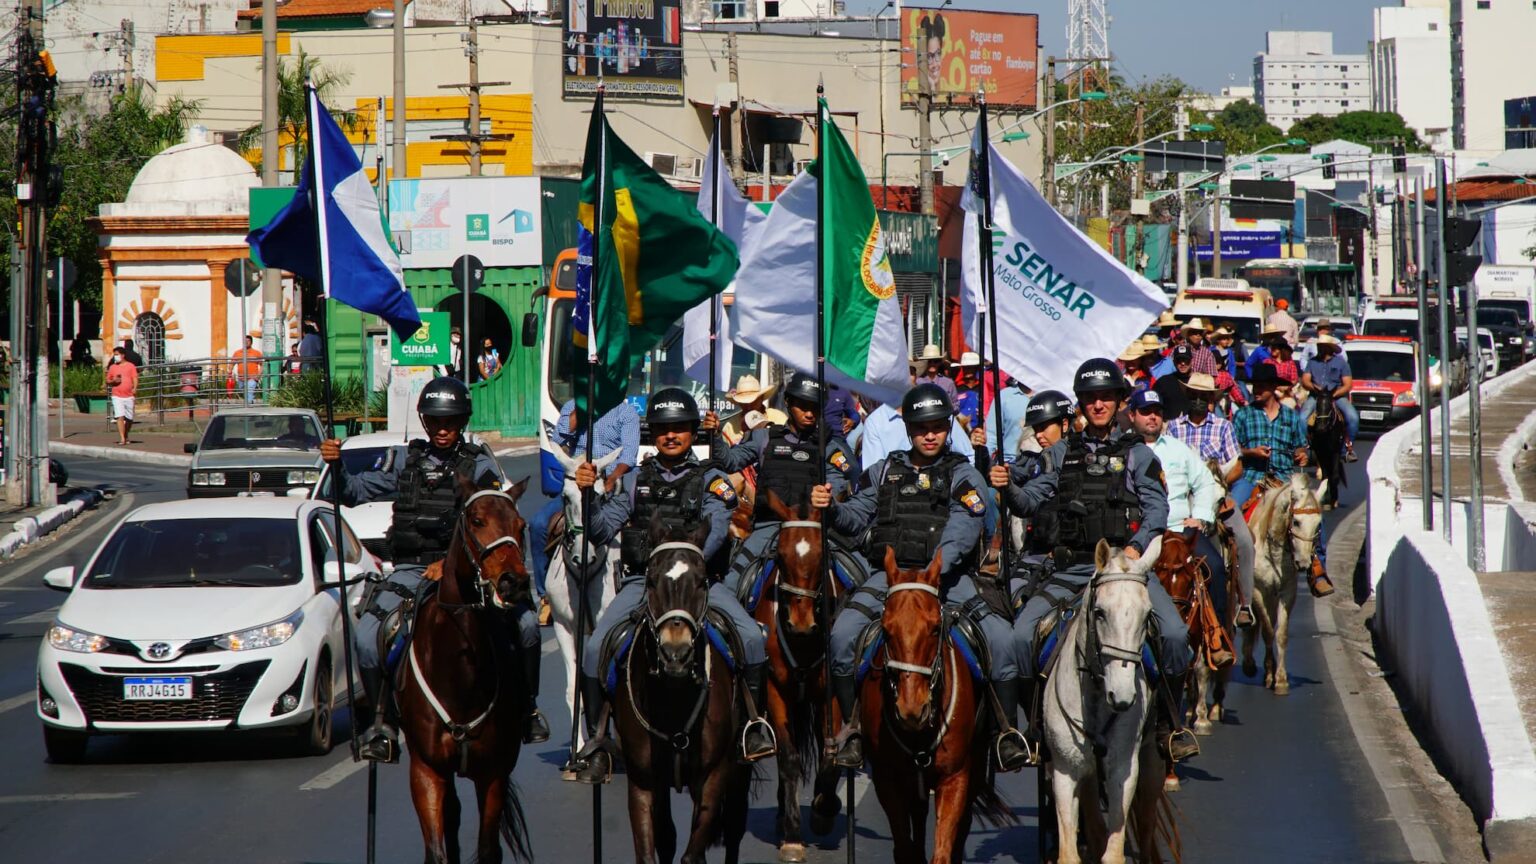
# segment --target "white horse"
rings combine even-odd
[[[576,671],[581,663],[576,651],[576,619],[581,593],[585,590],[587,616],[584,627],[589,633],[601,612],[616,595],[618,548],[617,542],[601,546],[581,542],[584,524],[582,494],[573,477],[583,460],[569,455],[560,446],[553,444],[541,426],[540,443],[544,450],[554,455],[565,470],[562,494],[565,529],[558,537],[552,531],[550,539],[558,542],[550,555],[546,583],[546,596],[550,604],[556,639],[562,655],[567,678],[565,692],[568,711],[575,712]],[[619,457],[620,451],[616,450],[593,461],[600,474]],[[585,744],[585,724],[577,723],[577,749]],[[565,779],[574,779],[574,773],[568,773]]]
[[[1326,480],[1316,493],[1311,490],[1303,473],[1294,473],[1288,483],[1282,481],[1268,490],[1250,516],[1249,525],[1255,544],[1254,586],[1256,595],[1254,605],[1256,623],[1266,647],[1264,685],[1278,695],[1288,695],[1289,687],[1285,658],[1288,641],[1289,617],[1297,596],[1297,575],[1309,571],[1321,528],[1322,515],[1319,501],[1327,486]],[[1256,674],[1254,628],[1249,628],[1243,636],[1243,670],[1248,677]]]
[[[1096,571],[1083,604],[1056,650],[1060,653],[1046,687],[1044,707],[1045,739],[1049,752],[1049,776],[1058,825],[1059,864],[1079,864],[1078,840],[1080,820],[1090,856],[1114,864],[1124,863],[1127,827],[1132,820],[1142,860],[1156,860],[1155,837],[1156,807],[1161,798],[1162,764],[1151,736],[1146,734],[1153,695],[1141,661],[1151,607],[1147,580],[1160,553],[1161,536],[1134,562],[1101,540],[1095,552]]]

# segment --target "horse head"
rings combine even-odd
[[[653,520],[650,529],[652,548],[647,569],[646,598],[647,619],[658,648],[658,667],[668,676],[680,678],[691,676],[696,645],[703,629],[709,590],[705,557],[702,549],[710,530],[708,524],[702,522],[683,531],[666,531],[658,520]]]
[[[894,548],[887,547],[884,565],[889,587],[882,619],[886,658],[884,677],[893,697],[895,722],[910,731],[917,731],[931,724],[937,712],[936,694],[942,686],[942,651],[940,581],[943,554],[938,552],[925,570],[902,570],[898,568]]]
[[[1184,533],[1169,531],[1163,535],[1160,555],[1155,560],[1155,572],[1159,581],[1176,604],[1186,607],[1195,589],[1196,569],[1191,566],[1194,543]]]
[[[1095,572],[1090,587],[1086,633],[1089,642],[1086,661],[1092,674],[1101,678],[1109,706],[1117,713],[1131,708],[1138,695],[1138,679],[1142,666],[1142,647],[1145,641],[1151,606],[1146,577],[1161,556],[1164,538],[1155,538],[1140,558],[1133,560],[1125,556],[1123,549],[1115,549],[1101,539],[1095,551]]]
[[[1328,481],[1324,481],[1317,492],[1311,490],[1303,473],[1296,473],[1291,476],[1288,491],[1291,505],[1289,532],[1294,566],[1300,571],[1310,567],[1320,533],[1322,520],[1322,512],[1319,502],[1326,490]]]
[[[777,556],[778,568],[775,588],[779,605],[785,610],[785,628],[789,634],[800,636],[815,635],[819,626],[817,616],[824,570],[823,563],[822,511],[804,504],[791,509],[771,490],[766,490],[766,504],[781,523],[777,537]]]
[[[526,524],[515,504],[526,489],[529,480],[525,478],[504,491],[493,485],[481,487],[469,471],[459,470],[455,479],[461,510],[453,543],[459,554],[454,556],[452,548],[445,564],[444,589],[457,593],[457,597],[445,593],[444,599],[450,602],[488,602],[498,607],[508,606],[528,590],[529,574],[524,562],[523,547]]]
[[[539,424],[540,447],[546,452],[550,452],[563,468],[562,499],[568,537],[578,538],[585,527],[583,495],[575,481],[575,473],[583,460],[567,453],[564,448],[551,441],[543,424]],[[595,562],[604,560],[606,552],[590,544],[569,543],[569,561],[576,574],[588,575]],[[615,450],[593,461],[601,477],[609,466],[617,460],[621,451]]]

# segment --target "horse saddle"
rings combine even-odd
[[[552,554],[562,543],[566,533],[566,514],[563,507],[552,515],[548,523],[544,551]]]
[[[638,634],[642,611],[637,609],[629,617],[618,623],[610,630],[601,647],[599,663],[605,691],[612,695],[617,687],[619,672],[627,662]],[[712,608],[705,612],[703,637],[723,658],[733,675],[739,673],[739,659],[743,654],[739,636],[723,614]]]
[[[976,682],[989,680],[991,661],[989,649],[978,625],[957,607],[946,607],[941,622],[941,644],[953,644]],[[858,662],[855,680],[861,686],[885,642],[885,633],[878,619],[865,626],[856,642]]]
[[[1073,619],[1081,613],[1086,591],[1076,594],[1070,602],[1052,609],[1037,626],[1036,643],[1039,647],[1035,669],[1040,670],[1039,676],[1042,680],[1050,677],[1057,647],[1065,641],[1068,627]],[[1158,668],[1151,651],[1150,641],[1142,643],[1142,663],[1149,680],[1155,680],[1158,674]]]
[[[759,556],[748,564],[737,588],[737,598],[749,614],[754,613],[764,594],[774,569],[778,564],[771,542]],[[852,558],[854,554],[833,537],[828,537],[828,546],[833,574],[842,587],[845,597],[860,586],[864,580],[864,569]]]

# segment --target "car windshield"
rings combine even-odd
[[[317,450],[321,439],[319,427],[312,416],[301,414],[231,414],[214,416],[205,432],[198,450],[268,449]]]
[[[1366,350],[1352,345],[1347,356],[1353,379],[1357,381],[1390,382],[1414,381],[1416,377],[1414,356],[1410,353]]]
[[[1418,319],[1400,318],[1373,318],[1364,322],[1363,333],[1368,336],[1383,336],[1402,337],[1417,340],[1418,336],[1419,324]]]
[[[1519,315],[1515,310],[1492,305],[1480,301],[1477,306],[1477,312],[1479,320],[1479,324],[1485,326],[1489,325],[1519,328],[1522,323]]]
[[[1478,312],[1480,316],[1486,315],[1488,310],[1495,309],[1505,309],[1511,311],[1524,323],[1529,312],[1529,305],[1522,301],[1516,300],[1480,299],[1477,304]]]
[[[149,520],[126,522],[112,535],[83,581],[83,587],[98,589],[227,586],[259,587],[296,584],[302,576],[298,533],[293,520],[276,518],[225,517],[213,518]]]

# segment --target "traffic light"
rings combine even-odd
[[[1322,171],[1323,179],[1332,180],[1336,178],[1336,169],[1334,165],[1335,154],[1322,154],[1322,160],[1323,164]]]
[[[1406,146],[1399,142],[1395,142],[1392,147],[1393,163],[1393,170],[1396,175],[1401,177],[1407,174],[1407,167]]]
[[[1466,253],[1477,240],[1482,224],[1480,219],[1449,216],[1444,220],[1444,233],[1446,249],[1447,286],[1462,286],[1470,283],[1482,261],[1482,256]]]

